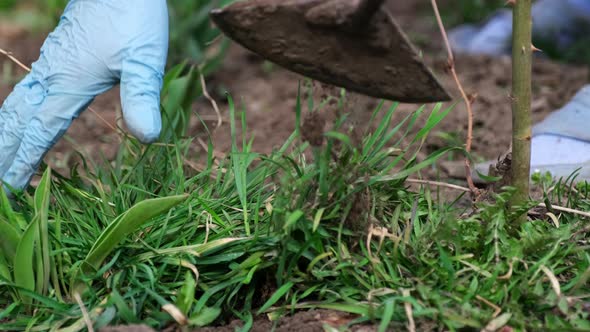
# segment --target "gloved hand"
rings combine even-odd
[[[534,3],[532,10],[533,22],[533,37],[535,38],[554,42],[558,49],[564,49],[571,45],[578,37],[586,37],[585,33],[590,31],[590,2],[586,0],[539,0]],[[511,49],[512,33],[512,11],[504,9],[498,12],[480,26],[470,25],[463,25],[452,30],[449,34],[449,40],[454,50],[461,53],[476,54],[498,55],[509,54]]]
[[[57,27],[48,37],[42,47],[40,57],[32,66],[32,70],[14,89],[0,110],[0,177],[8,187],[22,189],[28,184],[46,153],[62,136],[75,118],[98,96],[120,82],[123,113],[128,130],[142,142],[149,143],[158,139],[161,130],[160,95],[168,48],[168,14],[166,0],[70,0]]]

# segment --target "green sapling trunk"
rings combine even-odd
[[[531,149],[531,129],[532,125],[531,114],[532,66],[532,53],[534,49],[532,45],[532,19],[531,14],[532,0],[511,0],[514,7],[513,22],[512,80],[513,84],[512,93],[512,114],[513,126],[512,149],[513,153],[511,181],[516,190],[511,202],[511,206],[518,206],[526,203],[529,198],[529,184]],[[519,219],[526,222],[526,214]]]

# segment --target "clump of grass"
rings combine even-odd
[[[241,318],[247,331],[258,314],[266,313],[275,319],[298,310],[322,308],[358,314],[358,318],[349,324],[371,321],[379,325],[379,331],[401,327],[412,318],[420,331],[435,326],[453,330],[508,325],[520,330],[587,330],[590,259],[587,248],[587,223],[571,215],[561,215],[558,226],[544,220],[532,220],[514,231],[508,221],[519,211],[505,210],[511,191],[496,196],[499,204],[483,204],[470,214],[427,189],[410,190],[403,182],[453,149],[443,149],[420,161],[416,154],[431,130],[451,111],[438,105],[427,115],[424,106],[395,126],[389,126],[397,105],[376,108],[373,119],[379,119],[377,129],[366,136],[360,146],[353,146],[337,122],[325,136],[324,146],[314,148],[309,160],[309,145],[300,140],[300,125],[283,146],[267,156],[254,152],[248,136],[236,137],[237,125],[245,126],[245,114],[238,114],[230,97],[233,143],[227,158],[214,160],[211,144],[205,168],[197,174],[185,166],[191,140],[172,135],[172,144],[144,147],[134,140],[125,140],[116,160],[99,169],[82,164],[83,173],[74,169],[68,178],[47,172],[33,197],[25,194],[12,210],[4,197],[0,209],[0,224],[24,233],[33,228],[37,239],[25,254],[27,274],[45,286],[25,284],[15,278],[20,262],[2,241],[0,260],[0,330],[21,330],[34,327],[38,331],[66,328],[75,331],[85,327],[80,307],[71,296],[72,289],[80,292],[94,327],[142,322],[159,329],[173,323],[195,326],[220,324],[234,317]],[[129,226],[121,243],[117,238],[102,262],[87,265],[89,254],[119,223]],[[580,185],[570,203],[574,208],[589,208],[588,190]],[[176,203],[129,224],[120,220],[153,211],[155,202],[171,199]],[[428,116],[427,123],[414,138],[406,136],[420,116]],[[401,143],[413,142],[414,149],[401,149]],[[296,119],[302,111],[298,102]],[[562,182],[554,188],[567,188]],[[403,140],[393,138],[405,133]]]

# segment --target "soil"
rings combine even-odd
[[[228,91],[240,107],[247,110],[248,133],[254,137],[254,150],[266,154],[279,146],[294,131],[296,97],[301,77],[276,66],[270,66],[257,56],[234,44],[223,66],[208,82],[210,92],[220,105],[225,123],[213,133],[213,142],[218,153],[227,152],[231,145],[227,105],[221,92]],[[510,102],[511,68],[510,58],[458,56],[456,60],[456,69],[468,93],[478,95],[474,105],[475,120],[473,152],[482,159],[494,159],[505,152],[510,143],[511,127],[511,106]],[[448,144],[463,141],[467,125],[467,117],[454,82],[446,72],[446,54],[440,44],[437,30],[431,17],[416,19],[417,11],[413,1],[390,1],[393,11],[400,24],[422,51],[426,62],[455,99],[457,105],[435,130],[427,141],[421,157]],[[70,139],[60,141],[46,157],[46,161],[59,171],[67,173],[75,160],[74,149],[83,150],[85,154],[94,158],[104,157],[108,160],[113,158],[118,147],[118,135],[112,128],[119,118],[120,102],[118,88],[97,98],[91,107],[97,112],[84,112],[74,123],[66,134]],[[534,62],[534,86],[533,117],[535,122],[540,121],[552,111],[562,106],[586,83],[589,76],[587,68],[555,63],[537,57]],[[31,35],[24,31],[0,24],[0,48],[11,52],[28,65],[37,58],[43,37]],[[282,319],[276,331],[324,331],[323,324],[332,320],[347,322],[348,316],[324,311],[307,311]],[[20,70],[6,59],[0,57],[0,103],[7,97],[16,81],[16,77],[24,75],[24,71]],[[194,104],[194,110],[214,125],[212,106],[203,98]],[[418,109],[419,105],[401,104],[394,122]],[[256,321],[253,331],[270,331],[271,323],[264,317]],[[376,101],[365,98],[362,103],[357,103],[360,113],[368,114],[367,105],[374,105]],[[203,136],[203,128],[196,122],[188,135]],[[202,329],[199,331],[233,331],[236,321],[227,327]],[[426,172],[427,177],[446,177],[436,169]],[[375,327],[359,327],[358,331],[374,331]],[[10,68],[13,72],[12,77],[5,72]],[[446,103],[444,107],[450,107],[453,103]],[[425,122],[427,114],[420,121]],[[450,142],[449,137],[456,141]]]
[[[359,317],[355,315],[327,310],[310,310],[308,311],[302,311],[292,316],[286,316],[277,321],[271,321],[265,316],[259,316],[254,320],[251,332],[266,332],[270,331],[281,332],[321,332],[330,331],[329,327],[337,329],[346,326]],[[233,332],[239,330],[243,325],[243,321],[235,320],[226,326],[199,328],[192,330],[194,332]],[[99,332],[154,332],[154,330],[144,325],[131,325],[129,326],[108,327],[100,330]],[[378,331],[378,326],[368,323],[356,324],[346,331],[352,332],[374,332]],[[428,331],[433,330],[433,324],[417,322],[416,330],[423,331]],[[405,330],[404,325],[398,324],[398,326],[393,327],[387,331],[396,331]],[[181,331],[175,327],[171,327],[163,330],[165,332],[170,332]]]
[[[209,89],[213,96],[220,104],[225,121],[229,118],[223,92],[229,92],[241,109],[245,109],[247,113],[248,134],[254,137],[254,150],[263,153],[268,153],[281,144],[294,130],[295,108],[298,86],[304,82],[301,77],[276,66],[270,66],[257,56],[234,44],[221,70],[209,79]],[[456,60],[456,68],[467,93],[478,95],[473,107],[475,115],[473,153],[483,159],[495,159],[507,149],[510,143],[511,124],[510,85],[511,64],[509,58],[458,56]],[[70,139],[60,141],[46,157],[46,161],[59,171],[67,173],[69,168],[75,161],[74,149],[81,150],[87,155],[99,160],[104,156],[107,160],[113,158],[118,148],[118,136],[113,129],[120,119],[120,103],[118,87],[99,97],[91,106],[97,113],[86,111],[74,123],[66,134]],[[454,82],[446,72],[446,55],[441,45],[437,45],[438,33],[431,19],[416,20],[416,9],[407,2],[401,4],[391,3],[397,20],[419,47],[427,63],[452,95],[457,105],[440,125],[435,129],[422,152],[423,156],[443,146],[463,141],[467,125],[467,117]],[[589,75],[587,68],[560,64],[539,58],[534,61],[534,84],[533,121],[539,121],[552,111],[564,105],[586,82]],[[33,36],[17,29],[0,28],[0,47],[11,52],[28,65],[37,58],[43,36]],[[226,122],[213,133],[213,141],[216,149],[220,154],[228,151],[231,145],[229,122]],[[8,67],[12,67],[15,78],[10,80],[2,79],[0,83],[0,102],[8,95],[17,77],[25,73],[5,59],[0,59],[1,77]],[[210,103],[203,98],[194,104],[194,110],[214,124],[213,113]],[[421,105],[401,104],[395,122],[417,109]],[[205,132],[196,122],[188,135],[201,136]],[[368,114],[371,110],[361,105],[376,105],[365,97],[366,103],[359,103],[361,110],[355,112]],[[420,121],[426,121],[426,115]],[[445,107],[452,106],[446,102]]]
[[[311,332],[322,332],[326,331],[325,326],[338,327],[344,326],[356,318],[356,316],[342,313],[324,310],[312,310],[308,311],[303,311],[293,316],[287,316],[276,322],[271,322],[267,317],[258,317],[253,325],[251,332],[262,332],[273,331],[273,327],[275,332],[298,332],[302,331]],[[234,321],[228,325],[223,327],[204,328],[193,330],[196,332],[234,332],[238,328],[244,325],[242,321]],[[377,327],[369,325],[356,325],[349,331],[360,332],[377,332]]]

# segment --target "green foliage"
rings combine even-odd
[[[196,98],[202,95],[203,90],[200,81],[201,72],[197,67],[193,66],[189,67],[185,64],[180,64],[170,69],[164,80],[162,92],[162,101],[163,131],[161,135],[161,139],[166,142],[171,142],[176,137],[181,137],[185,135],[189,127],[192,114],[192,104]]]
[[[558,61],[571,64],[590,65],[590,39],[588,36],[588,29],[582,29],[580,34],[576,36],[575,42],[565,49],[558,48],[555,41],[536,38],[533,39],[533,44],[543,52],[539,55]]]
[[[6,10],[11,9],[15,7],[17,1],[15,0],[2,0],[4,1],[0,2],[0,10]]]
[[[69,0],[36,0],[37,5],[38,5],[42,12],[47,13],[53,20],[57,24],[62,13]]]
[[[34,292],[38,295],[47,296],[50,288],[60,300],[62,291],[83,291],[85,286],[76,279],[84,274],[95,273],[102,262],[117,246],[119,242],[131,233],[136,231],[142,224],[167,211],[185,199],[185,195],[144,200],[128,210],[117,218],[107,226],[90,249],[86,258],[82,261],[74,264],[78,269],[72,268],[70,272],[74,277],[69,285],[62,289],[63,285],[58,281],[55,261],[53,257],[53,243],[50,239],[61,234],[50,234],[49,220],[50,182],[51,172],[48,168],[43,176],[32,200],[28,202],[32,207],[32,217],[25,229],[18,229],[22,227],[8,216],[14,213],[8,203],[5,207],[2,217],[7,219],[0,226],[0,232],[8,232],[7,241],[0,252],[0,276],[7,284],[12,286],[12,296],[28,306],[34,304],[29,292]],[[2,191],[2,202],[7,203],[6,194]],[[57,243],[58,247],[63,244]]]
[[[168,1],[170,16],[170,45],[169,62],[173,64],[179,63],[188,59],[193,63],[203,65],[202,69],[206,75],[218,66],[229,45],[228,40],[224,39],[215,42],[221,35],[220,31],[212,24],[209,18],[209,13],[212,9],[222,7],[235,1],[236,0],[208,0],[204,1],[184,0]],[[208,47],[215,43],[214,47]]]
[[[446,23],[450,26],[458,25],[464,23],[480,23],[487,18],[497,10],[504,7],[507,1],[499,0],[457,0],[447,6],[442,6],[441,13],[444,18]]]
[[[470,215],[431,190],[409,191],[403,180],[444,157],[449,148],[418,160],[418,151],[429,133],[449,111],[437,104],[427,116],[424,106],[391,129],[390,122],[397,110],[397,104],[386,109],[382,103],[372,117],[377,126],[356,148],[339,120],[324,137],[325,145],[313,148],[300,140],[301,124],[281,148],[268,155],[255,154],[248,136],[237,137],[238,125],[246,132],[244,114],[237,113],[230,98],[232,149],[226,158],[216,159],[209,152],[205,166],[197,173],[186,167],[191,140],[172,136],[174,144],[143,146],[131,139],[124,142],[116,160],[99,168],[90,168],[89,161],[66,178],[46,172],[33,198],[25,195],[12,206],[0,195],[0,226],[10,224],[10,244],[3,245],[0,257],[0,330],[22,330],[30,326],[40,331],[61,327],[76,331],[86,327],[79,306],[68,295],[73,288],[79,291],[97,330],[108,324],[145,323],[159,329],[174,320],[167,311],[176,308],[190,327],[204,326],[240,317],[251,327],[253,314],[265,313],[274,318],[298,309],[319,308],[342,311],[360,315],[353,323],[377,321],[382,331],[388,328],[401,329],[407,321],[407,303],[421,331],[432,325],[454,330],[508,325],[518,330],[590,330],[583,296],[589,293],[590,257],[587,252],[585,224],[573,215],[560,215],[559,225],[535,219],[514,230],[507,221],[536,203],[512,211],[504,209],[512,191],[495,196],[496,203],[482,203]],[[568,201],[571,208],[590,209],[588,186],[579,185]],[[557,203],[574,178],[552,184],[546,199]],[[429,118],[416,137],[406,137],[421,115]],[[498,318],[484,300],[500,306],[504,312]],[[548,280],[552,273],[562,285],[559,294]],[[11,279],[22,259],[20,270],[18,284]],[[22,258],[14,262],[6,256],[14,251]],[[302,103],[298,101],[295,118],[301,119]],[[402,141],[415,143],[402,149]],[[92,286],[77,288],[80,282]]]

